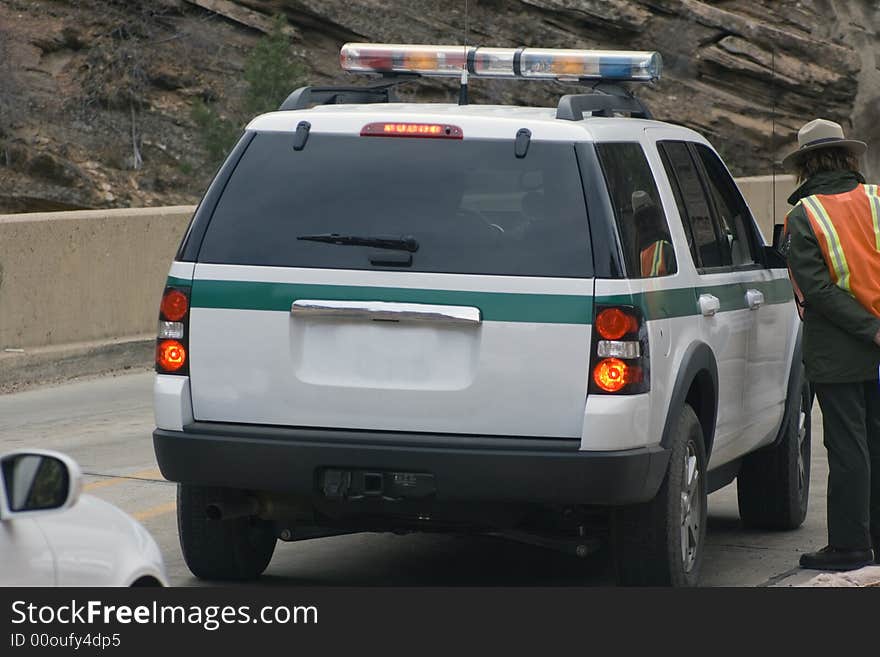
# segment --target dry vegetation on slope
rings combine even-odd
[[[192,107],[202,101],[222,115],[239,122],[248,86],[243,76],[248,56],[275,14],[285,16],[292,55],[304,65],[309,83],[346,80],[338,65],[338,47],[347,40],[462,43],[465,1],[279,0],[0,0],[0,212],[69,208],[156,205],[195,202],[214,170],[193,120]],[[788,149],[800,124],[818,114],[839,121],[856,135],[876,145],[868,168],[880,176],[880,48],[877,31],[880,20],[880,4],[874,0],[753,0],[702,2],[693,0],[470,0],[470,42],[478,44],[657,49],[664,53],[665,78],[653,88],[640,90],[659,118],[689,125],[706,134],[741,174],[769,173],[772,161]],[[570,85],[478,81],[472,85],[473,101],[552,105]],[[455,98],[452,84],[428,82],[411,86],[410,96],[434,100]],[[234,20],[197,5],[234,7]],[[776,115],[776,139],[770,130]]]

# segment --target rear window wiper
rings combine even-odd
[[[341,245],[365,246],[385,249],[400,250],[411,252],[416,252],[419,248],[419,243],[413,236],[407,235],[397,237],[389,236],[379,236],[369,237],[339,234],[335,233],[324,233],[320,234],[302,235],[297,237],[298,240],[313,241]]]

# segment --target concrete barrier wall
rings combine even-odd
[[[736,180],[750,207],[767,241],[771,242],[772,238],[774,208],[777,223],[783,223],[786,214],[790,208],[787,201],[788,197],[796,187],[796,177],[791,175],[776,175],[775,184],[771,176],[742,177]]]
[[[0,350],[90,341],[155,332],[159,299],[170,263],[194,209],[190,206],[139,209],[38,213],[0,216]]]
[[[169,265],[194,210],[192,206],[156,208],[24,214],[0,216],[0,350],[23,349],[149,335],[155,332],[158,303]],[[772,236],[773,185],[769,176],[739,179],[739,183],[767,238]],[[781,222],[787,210],[786,198],[795,185],[792,176],[777,176],[775,200],[777,220]]]

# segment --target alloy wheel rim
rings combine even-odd
[[[807,442],[807,410],[803,395],[801,395],[801,405],[798,417],[798,490],[802,498],[807,486],[807,464],[806,451],[809,446]]]
[[[682,564],[685,572],[690,572],[696,562],[699,546],[701,525],[702,503],[700,492],[701,490],[699,466],[695,447],[693,443],[689,441],[684,461],[681,498],[681,548]]]
[[[805,490],[807,482],[807,464],[805,454],[807,430],[807,416],[802,398],[798,424],[797,464],[798,472],[798,490],[801,494]]]

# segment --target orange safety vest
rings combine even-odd
[[[871,313],[880,318],[880,192],[877,185],[858,185],[854,190],[845,193],[828,195],[819,194],[802,198],[797,205],[804,209],[822,252],[833,282],[855,298]],[[795,283],[794,287],[800,306],[803,301],[803,297]],[[784,231],[787,232],[787,216]]]
[[[667,274],[666,265],[663,256],[663,246],[669,244],[666,240],[658,240],[641,251],[640,256],[642,276],[661,276]]]

